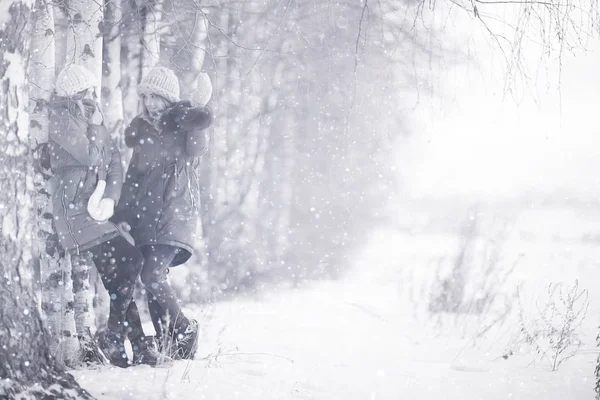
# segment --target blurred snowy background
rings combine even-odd
[[[597,327],[600,321],[600,292],[594,287],[600,276],[600,137],[597,126],[600,98],[596,3],[351,1],[106,1],[97,36],[103,56],[90,61],[103,71],[102,103],[112,135],[118,139],[138,108],[136,84],[154,64],[173,68],[180,78],[183,98],[191,96],[196,75],[205,70],[213,80],[215,123],[211,129],[212,146],[202,165],[202,231],[197,233],[197,254],[188,264],[172,269],[169,276],[188,309],[204,326],[198,359],[166,370],[145,368],[74,370],[77,380],[97,398],[316,399],[593,399]],[[74,60],[66,43],[82,17],[77,8],[97,5],[82,1],[53,4],[55,70]]]

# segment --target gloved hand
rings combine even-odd
[[[131,231],[131,227],[128,223],[124,222],[119,222],[117,225],[117,229],[118,229],[122,237],[123,237],[133,246],[135,246],[135,241],[131,234],[129,232]]]
[[[90,198],[88,202],[87,209],[91,217],[98,222],[104,223],[114,214],[115,200],[108,198],[103,198],[106,186],[106,181],[102,180],[99,180],[96,188]]]
[[[131,227],[128,223],[123,221],[123,222],[118,223],[118,228],[124,232],[129,232],[131,231]]]
[[[99,221],[105,222],[114,215],[115,203],[114,199],[108,198],[102,198],[99,204],[99,209],[100,213],[99,216],[100,220]]]
[[[200,73],[196,79],[195,85],[196,89],[192,96],[191,102],[194,107],[204,107],[209,101],[212,96],[213,89],[211,81],[209,75],[205,73]]]

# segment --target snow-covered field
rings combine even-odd
[[[427,231],[427,218],[423,218],[422,228],[408,233],[402,229],[388,228],[373,233],[372,240],[356,253],[354,269],[341,281],[312,283],[297,289],[271,289],[253,297],[249,296],[188,311],[204,324],[197,360],[189,362],[178,361],[172,368],[155,369],[144,366],[125,369],[106,367],[96,370],[74,371],[77,380],[98,399],[365,399],[369,400],[390,399],[593,399],[593,375],[597,353],[594,341],[600,306],[599,299],[590,292],[587,318],[581,328],[581,346],[577,354],[565,362],[554,372],[531,351],[523,349],[522,353],[505,359],[501,357],[511,339],[519,332],[512,312],[503,325],[493,326],[485,335],[475,336],[490,320],[467,317],[429,316],[415,305],[428,297],[407,296],[407,288],[421,286],[435,274],[430,273],[441,256],[454,257],[461,238]],[[519,257],[520,261],[502,290],[507,293],[518,283],[525,303],[527,296],[541,302],[547,283],[564,281],[567,286],[577,277],[582,288],[594,290],[600,253],[595,235],[600,234],[600,219],[588,212],[565,209],[541,209],[521,213],[504,239],[498,265]]]

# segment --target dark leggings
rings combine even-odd
[[[145,246],[141,249],[144,259],[141,275],[141,280],[146,289],[148,297],[148,306],[151,318],[157,335],[165,334],[168,328],[168,323],[171,327],[180,325],[186,319],[183,314],[175,293],[167,278],[168,267],[174,259],[179,251],[177,247],[161,244]]]
[[[104,285],[110,296],[110,309],[107,327],[109,331],[116,333],[124,333],[124,325],[132,298],[135,282],[139,274],[142,267],[142,255],[138,249],[121,236],[115,238],[94,247],[90,251],[92,255],[94,263],[98,271]]]

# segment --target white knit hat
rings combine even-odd
[[[85,67],[74,64],[70,64],[63,68],[59,73],[56,79],[55,86],[55,91],[58,96],[70,97],[84,90],[97,86],[98,83],[94,74]]]
[[[205,73],[200,73],[196,80],[196,90],[192,97],[192,105],[196,107],[202,107],[206,105],[209,101],[212,95],[213,87],[209,76]]]
[[[173,71],[164,67],[155,67],[143,78],[138,88],[139,95],[145,95],[156,94],[172,102],[178,102],[180,99],[180,93],[179,80]]]

